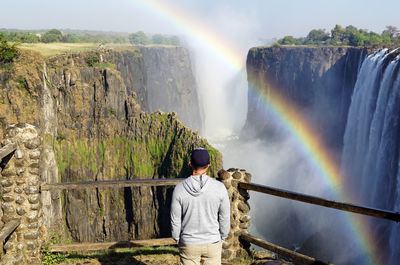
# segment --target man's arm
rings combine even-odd
[[[228,236],[230,229],[230,202],[228,194],[226,189],[225,186],[221,186],[223,187],[223,191],[221,192],[223,195],[219,209],[219,216],[218,214],[219,222],[219,228],[222,240],[225,240]]]
[[[178,242],[180,237],[181,227],[181,215],[182,211],[181,209],[181,205],[177,196],[176,188],[175,188],[172,196],[171,209],[170,217],[171,221],[171,227],[172,237]]]

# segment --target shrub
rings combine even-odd
[[[19,53],[17,48],[17,44],[9,44],[5,39],[3,35],[3,34],[0,33],[0,64],[3,65],[9,64],[11,63],[18,57]]]
[[[100,62],[100,59],[98,55],[96,54],[91,54],[93,55],[89,55],[85,60],[88,66],[93,67]]]

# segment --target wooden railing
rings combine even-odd
[[[10,143],[6,145],[1,148],[0,149],[0,161],[4,160],[2,159],[14,152],[16,148],[16,145],[14,143]]]
[[[161,186],[174,186],[183,180],[181,179],[174,179],[143,179],[121,180],[88,181],[67,183],[43,184],[40,191],[73,190],[95,188],[121,188],[128,187]],[[160,238],[156,239],[139,240],[127,241],[108,242],[92,243],[55,244],[49,246],[49,252],[65,252],[88,251],[95,251],[119,248],[139,247],[150,246],[160,246],[175,245],[176,243],[173,238]]]
[[[0,258],[3,252],[3,245],[8,237],[14,232],[19,225],[20,225],[21,221],[20,219],[15,219],[17,220],[12,220],[8,222],[2,227],[0,229]],[[3,168],[7,164],[8,160],[3,159],[11,155],[16,150],[16,146],[14,143],[10,143],[0,148],[0,166]]]
[[[257,184],[249,183],[239,183],[238,186],[243,189],[255,191],[271,195],[307,203],[321,206],[360,214],[379,218],[386,219],[393,221],[400,222],[400,213],[396,213],[396,212],[361,206],[354,205],[348,203],[332,201],[317,197],[275,188],[267,186]]]
[[[240,182],[237,186],[241,189],[250,190],[288,199],[321,206],[340,210],[374,217],[391,220],[391,221],[400,222],[400,213],[384,210],[355,205],[347,203],[328,200],[317,197],[275,188],[257,184]],[[327,265],[328,263],[323,262],[294,251],[282,247],[258,238],[249,234],[240,234],[241,239],[283,256],[289,258],[298,264]]]
[[[332,201],[317,197],[257,184],[240,182],[237,186],[241,189],[250,190],[289,199],[350,212],[387,219],[398,222],[400,221],[400,214],[395,212],[355,205],[347,203]],[[132,187],[155,186],[174,186],[183,180],[181,179],[134,179],[130,180],[114,180],[92,181],[69,183],[43,184],[40,191],[71,190],[93,188],[115,188]],[[50,245],[49,250],[53,252],[88,251],[103,250],[124,247],[174,245],[175,243],[172,238],[161,238],[156,239],[128,241],[93,243],[82,243],[63,245]],[[247,233],[240,235],[241,239],[261,247],[288,258],[299,264],[327,265],[328,263],[323,262],[294,251],[287,249],[264,240]]]

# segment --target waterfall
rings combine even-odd
[[[400,211],[400,172],[399,168],[400,136],[400,57],[396,51],[390,51],[384,49],[368,56],[361,66],[352,97],[345,132],[341,166],[343,174],[346,178],[347,182],[353,192],[353,198],[357,202],[368,206],[396,211]],[[387,221],[374,221],[371,225],[374,235],[377,239],[386,264],[397,265],[400,258],[400,229],[399,224]]]

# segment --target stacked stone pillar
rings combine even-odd
[[[18,219],[22,222],[6,241],[3,247],[4,253],[0,260],[0,264],[40,264],[40,254],[42,234],[41,231],[42,209],[40,197],[40,180],[39,173],[40,145],[40,139],[37,131],[34,126],[27,124],[19,124],[8,127],[4,140],[0,143],[3,146],[9,143],[16,143],[16,150],[5,166],[0,175],[0,183],[2,196],[0,202],[3,213],[2,220],[3,226],[12,220]]]
[[[221,170],[218,172],[219,180],[223,182],[228,191],[231,203],[231,227],[229,235],[223,244],[222,259],[227,261],[247,256],[249,252],[250,245],[248,242],[242,241],[239,237],[241,233],[247,233],[250,223],[250,207],[248,203],[249,195],[247,191],[245,190],[238,189],[238,182],[251,182],[251,175],[242,169],[233,169]]]

